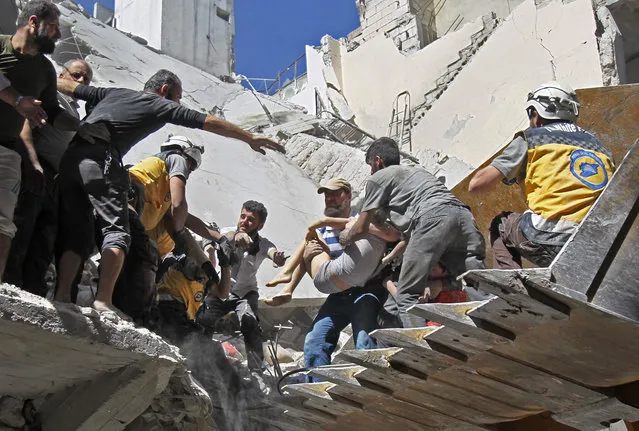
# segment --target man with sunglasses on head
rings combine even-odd
[[[54,180],[58,172],[61,158],[76,132],[56,129],[49,122],[40,128],[32,128],[29,122],[25,121],[20,137],[27,147],[35,149],[35,154],[30,155],[32,163],[27,165],[23,176],[27,179],[21,189],[15,212],[14,221],[17,227],[17,231],[11,246],[5,277],[6,282],[17,285],[30,292],[42,296],[46,296],[48,287],[45,280],[46,273],[53,259],[58,219],[58,198]],[[80,59],[68,60],[59,76],[60,79],[70,80],[87,85],[91,83],[93,73],[89,64]],[[79,121],[79,106],[76,100],[58,92],[58,102],[65,112]]]
[[[614,171],[614,163],[610,151],[604,147],[593,134],[575,125],[580,107],[575,91],[569,86],[553,81],[541,86],[529,94],[525,107],[530,121],[530,128],[517,133],[514,139],[490,165],[478,171],[469,184],[469,192],[481,193],[489,190],[501,180],[508,185],[519,183],[525,193],[528,209],[525,213],[503,212],[493,219],[490,228],[490,239],[493,250],[494,268],[505,269],[518,269],[522,267],[522,257],[541,267],[549,266],[560,250],[577,228],[599,195],[608,183]]]

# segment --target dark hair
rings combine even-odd
[[[60,12],[56,5],[49,0],[30,0],[23,8],[17,20],[17,27],[23,27],[27,25],[31,16],[36,16],[39,21],[45,21],[60,17]]]
[[[146,82],[144,87],[144,91],[149,91],[157,93],[164,84],[168,85],[168,91],[170,98],[174,93],[174,91],[182,86],[181,81],[177,75],[172,72],[165,69],[162,69],[157,72]]]
[[[259,216],[260,223],[265,223],[268,213],[266,207],[261,203],[253,200],[249,200],[244,203],[242,208],[245,210],[250,212]]]
[[[369,164],[377,157],[381,158],[386,166],[399,165],[400,163],[400,152],[397,144],[393,139],[386,137],[381,137],[372,142],[366,153],[365,158],[366,163]]]

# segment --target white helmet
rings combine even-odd
[[[178,150],[182,152],[196,163],[196,170],[201,164],[204,150],[203,146],[198,146],[192,143],[189,139],[184,136],[179,136],[169,135],[167,141],[160,145],[160,150],[163,151]]]
[[[564,120],[572,122],[576,121],[579,114],[579,109],[580,105],[575,92],[570,86],[553,81],[544,84],[532,92],[528,94],[526,105],[527,112],[531,107],[535,109],[539,116],[545,119],[552,120]]]

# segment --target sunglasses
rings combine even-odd
[[[87,82],[91,80],[91,76],[90,76],[87,74],[79,72],[71,72],[67,69],[65,69],[70,76],[75,80],[78,80],[82,78]]]

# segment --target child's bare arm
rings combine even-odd
[[[408,240],[403,240],[398,242],[395,246],[392,251],[385,256],[384,257],[381,262],[383,267],[389,264],[394,260],[402,256],[407,246]]]

